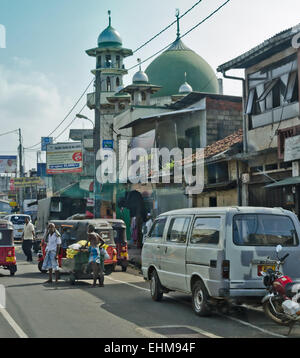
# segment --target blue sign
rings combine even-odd
[[[46,171],[46,163],[37,163],[37,177],[45,177],[47,176]]]
[[[102,148],[107,149],[114,149],[114,141],[112,140],[103,140],[102,144]]]
[[[52,144],[53,142],[53,137],[42,137],[41,140],[41,149],[42,151],[46,151],[47,150],[47,146],[48,144]]]

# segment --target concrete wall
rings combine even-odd
[[[202,193],[203,194],[197,196],[196,202],[196,206],[199,207],[209,207],[209,198],[212,197],[216,197],[217,201],[217,206],[237,206],[238,204],[238,199],[237,190],[238,189],[234,188],[233,189],[217,191],[213,191]]]

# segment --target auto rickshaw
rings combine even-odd
[[[10,275],[13,276],[17,270],[14,242],[14,228],[12,223],[6,220],[0,219],[0,266],[10,271]]]
[[[117,255],[117,265],[120,265],[122,269],[122,272],[126,272],[128,265],[129,258],[128,251],[128,247],[126,233],[126,225],[124,221],[120,219],[104,219],[107,220],[112,227],[114,232],[114,241],[116,245]]]
[[[90,273],[86,274],[86,272],[80,272],[88,257],[81,252],[76,258],[76,260],[71,261],[66,258],[66,247],[77,242],[87,240],[87,230],[89,225],[93,225],[95,228],[95,232],[102,234],[103,239],[105,242],[104,248],[105,248],[110,258],[104,261],[104,269],[106,276],[113,272],[117,263],[117,252],[113,237],[113,230],[110,224],[104,219],[92,219],[88,220],[54,220],[52,221],[62,236],[62,248],[58,258],[59,267],[62,269],[61,274],[63,274],[65,270],[70,272],[73,271],[75,279],[88,279],[92,278]],[[39,269],[41,270],[43,261],[45,256],[45,251],[46,243],[43,246],[43,251],[40,255]],[[63,233],[66,229],[67,233],[67,239],[64,247],[64,238]]]

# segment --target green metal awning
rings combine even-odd
[[[298,177],[293,177],[287,178],[271,184],[266,185],[265,188],[272,188],[281,186],[294,185],[300,184],[300,176],[296,176]]]

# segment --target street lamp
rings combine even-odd
[[[93,187],[94,205],[94,218],[98,217],[97,216],[97,208],[96,204],[98,204],[97,201],[97,191],[98,185],[95,184],[97,183],[96,170],[97,170],[96,165],[97,147],[95,139],[96,137],[96,130],[93,121],[89,118],[88,117],[81,114],[76,114],[76,117],[81,119],[85,119],[91,122],[93,126],[93,142],[94,160],[94,183]]]
[[[81,114],[76,114],[76,117],[81,119],[85,119],[91,122],[94,128],[94,124],[92,120],[85,116]]]

